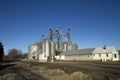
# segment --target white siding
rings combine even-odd
[[[120,60],[119,57],[119,53],[118,52],[114,52],[113,55],[113,61],[117,61]],[[115,55],[116,55],[116,56],[115,57]]]
[[[92,60],[92,55],[87,54],[89,55],[67,55],[65,56],[65,60]]]
[[[45,48],[46,52],[45,50],[46,54],[45,52],[46,56],[50,56],[49,53],[50,53],[49,46],[49,42],[46,42],[46,50]]]
[[[98,54],[99,53],[94,54],[93,59],[94,60],[112,60],[112,54],[110,53],[100,53]]]
[[[39,62],[47,62],[47,56],[44,54],[40,54],[39,57]]]
[[[29,57],[27,58],[31,59],[38,59],[38,50],[39,48],[37,44],[35,44],[30,46],[29,47]],[[35,58],[33,58],[33,57],[34,57]]]

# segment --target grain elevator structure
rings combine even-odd
[[[55,31],[54,32],[52,28],[49,29],[49,34],[48,32],[49,36],[47,37],[46,38],[43,34],[41,37],[41,41],[38,42],[31,45],[29,45],[28,50],[29,55],[28,53],[28,59],[31,60],[37,60],[41,62],[46,62],[50,61],[53,62],[55,60],[59,60],[58,56],[59,57],[61,57],[57,55],[59,55],[63,52],[66,51],[77,50],[78,48],[77,44],[73,44],[70,37],[70,29],[69,27],[66,34],[65,34],[60,31],[60,27],[58,26],[57,26]]]

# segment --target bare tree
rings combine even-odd
[[[28,53],[23,53],[23,57],[21,58],[26,59],[28,58]]]
[[[11,59],[18,59],[22,58],[22,51],[17,49],[12,49],[8,51],[8,58]]]

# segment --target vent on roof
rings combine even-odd
[[[106,45],[104,45],[103,49],[106,50]]]

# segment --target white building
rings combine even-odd
[[[115,48],[117,47],[111,46],[106,46],[108,47],[104,46],[106,47],[92,48],[86,49],[82,49],[70,51],[68,51],[61,53],[61,55],[55,57],[59,60],[94,60],[105,61],[109,61],[107,60],[112,61],[116,61],[120,60],[119,53],[117,49]]]
[[[69,51],[62,52],[61,55],[55,57],[59,60],[92,60],[92,54],[94,50],[94,48],[91,48],[87,49],[81,49]]]
[[[119,53],[117,49],[115,49],[117,48],[113,46],[109,46],[107,47],[103,47],[105,48],[101,47],[97,48],[93,51],[93,60],[100,60],[104,61],[108,60],[112,61],[116,61],[120,60]]]

